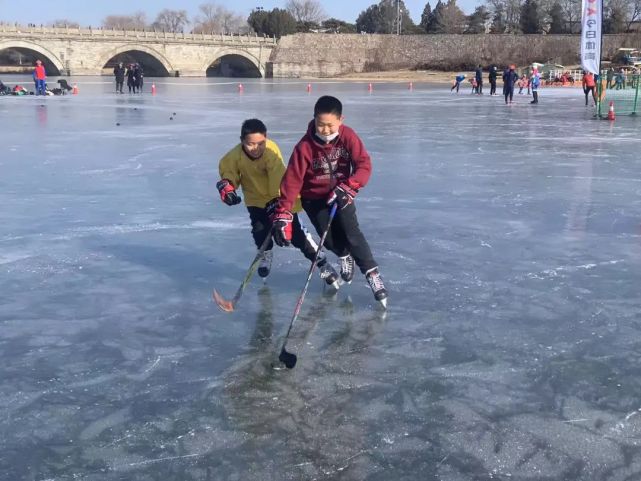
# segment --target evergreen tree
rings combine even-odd
[[[431,12],[427,20],[425,30],[428,33],[439,33],[440,28],[439,27],[438,20],[442,15],[442,11],[445,5],[439,0],[438,0],[436,6]]]
[[[505,14],[503,7],[500,5],[495,8],[495,9],[490,28],[490,33],[496,34],[500,34],[505,33],[506,29]]]
[[[246,21],[258,34],[279,37],[297,32],[297,23],[295,19],[290,13],[283,9],[274,8],[272,11],[257,10],[253,10]]]
[[[397,0],[381,0],[378,4],[369,7],[359,15],[356,21],[357,30],[369,33],[397,33]],[[400,1],[401,25],[401,31],[404,33],[415,33],[416,28],[403,1]]]
[[[321,27],[336,33],[356,33],[356,26],[353,24],[334,18],[330,18],[322,22]]]
[[[536,0],[525,0],[525,1],[521,8],[520,26],[523,33],[528,34],[537,34],[542,32],[541,22],[538,10],[538,5]]]
[[[421,16],[421,20],[419,25],[421,29],[425,32],[428,32],[429,24],[432,17],[432,9],[429,2],[425,5],[423,12]]]
[[[553,4],[549,12],[550,22],[548,33],[551,34],[562,34],[567,33],[566,24],[563,9],[558,2]]]
[[[434,11],[434,21],[431,27],[434,33],[452,34],[463,33],[466,21],[466,17],[462,10],[456,5],[456,0],[448,0],[446,4],[440,3],[440,9],[438,4]]]
[[[475,34],[481,34],[486,32],[486,25],[490,18],[490,13],[485,6],[478,6],[475,10],[471,15],[467,17],[467,27],[464,33]]]

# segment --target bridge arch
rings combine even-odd
[[[201,70],[205,72],[207,77],[214,76],[259,78],[264,77],[264,70],[260,63],[259,59],[250,53],[237,49],[230,48],[218,50],[214,58],[205,64]]]
[[[138,44],[126,44],[113,49],[101,56],[98,62],[100,69],[112,69],[118,62],[129,63],[139,62],[143,65],[145,76],[150,77],[165,77],[174,73],[174,69],[171,63],[163,54],[152,48]]]
[[[28,41],[11,39],[11,40],[0,41],[0,53],[6,50],[14,50],[27,55],[31,62],[31,66],[33,66],[36,59],[41,59],[49,76],[60,76],[65,72],[65,68],[61,59],[48,49],[36,43]]]

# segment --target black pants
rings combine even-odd
[[[257,248],[261,246],[267,235],[271,236],[272,224],[267,215],[266,209],[258,207],[248,206],[247,209],[249,213],[252,229],[252,235]],[[311,244],[307,238],[306,233],[301,224],[297,214],[294,214],[294,219],[292,223],[292,245],[300,250],[306,258],[312,261],[316,254],[316,248]],[[271,250],[273,247],[273,241],[270,241],[266,250]]]
[[[483,88],[483,82],[477,80],[477,92],[480,96],[482,94]]]
[[[504,89],[505,102],[507,105],[508,101],[508,97],[509,99],[509,101],[512,102],[513,100],[514,91],[514,87],[512,86],[511,88],[506,86]]]
[[[585,99],[585,104],[587,107],[588,103],[589,95],[591,93],[596,105],[596,93],[595,88],[594,86],[584,87]]]
[[[357,218],[355,205],[353,203],[343,209],[338,209],[325,241],[324,246],[338,256],[342,257],[351,254],[363,274],[378,265],[373,257],[368,243],[360,229]],[[324,199],[307,200],[303,199],[302,205],[320,237],[327,226],[329,218],[329,209]]]
[[[118,92],[122,93],[123,91],[123,89],[124,79],[122,80],[116,80],[116,92]]]
[[[496,81],[490,81],[490,95],[492,95],[496,94]]]

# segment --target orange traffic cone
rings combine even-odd
[[[151,90],[152,95],[156,95],[156,88],[155,83],[152,83]]]
[[[408,86],[408,90],[413,90],[413,82],[409,82]]]
[[[311,83],[309,84],[307,84],[307,93],[311,93],[312,89],[312,87]]]
[[[238,87],[238,91],[239,93],[243,93],[244,91],[244,87],[241,82],[240,84],[239,82]]]
[[[79,92],[79,88],[78,90],[77,84],[74,83],[73,87],[72,92],[73,95],[77,95]]]
[[[368,92],[372,93],[371,92],[373,91],[373,87],[372,83],[369,83],[368,86]]]
[[[608,114],[607,119],[611,121],[614,121],[616,117],[615,118],[614,103],[613,101],[610,101]]]

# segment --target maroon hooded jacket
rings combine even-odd
[[[330,192],[340,183],[347,183],[353,188],[358,189],[364,187],[367,183],[371,174],[371,159],[358,135],[350,128],[344,125],[339,126],[339,136],[333,141],[327,144],[322,143],[315,135],[315,121],[310,121],[307,132],[295,147],[280,185],[280,192],[279,209],[290,211],[299,193],[302,199],[324,199],[328,197]]]

